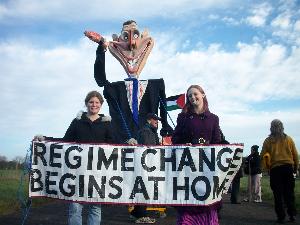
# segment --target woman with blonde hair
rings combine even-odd
[[[275,210],[277,217],[277,223],[284,223],[285,217],[286,216],[285,209],[285,204],[287,207],[287,213],[291,222],[295,221],[296,210],[295,203],[295,196],[294,192],[295,184],[294,174],[297,171],[299,162],[298,159],[298,155],[293,139],[289,136],[284,133],[284,129],[283,124],[279,119],[275,119],[271,122],[270,131],[270,135],[265,140],[263,144],[261,155],[262,160],[267,156],[269,157],[270,169],[270,185],[273,192],[275,206]]]

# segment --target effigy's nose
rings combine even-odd
[[[130,33],[129,31],[129,49],[131,50],[136,49],[137,45],[136,44],[136,39],[135,41],[134,37],[132,30]]]

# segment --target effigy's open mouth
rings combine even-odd
[[[125,48],[124,43],[120,44],[119,44],[115,42],[110,43],[109,48],[110,51],[114,57],[118,59],[121,64],[128,74],[139,74],[143,68],[150,53],[153,47],[154,43],[152,39],[152,38],[149,37],[144,40],[143,40],[139,46],[136,46],[136,48],[132,50],[129,49],[129,47]]]

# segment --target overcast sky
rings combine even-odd
[[[104,90],[98,87],[93,77],[93,67],[97,45],[82,35],[85,30],[93,30],[103,35],[110,41],[113,33],[119,34],[124,21],[131,19],[137,21],[140,29],[148,28],[150,35],[155,39],[155,45],[140,76],[141,79],[164,78],[167,96],[184,93],[189,85],[198,84],[203,87],[208,98],[210,110],[219,116],[221,128],[229,142],[245,144],[245,155],[249,154],[249,149],[254,143],[260,146],[268,135],[271,120],[277,118],[283,121],[286,133],[294,138],[299,153],[300,142],[300,2],[295,0],[276,0],[264,1],[246,0],[242,1],[232,0],[172,0],[149,1],[139,0],[111,0],[106,2],[93,0],[88,1],[56,0],[47,1],[33,0],[2,0],[0,4],[0,66],[1,70],[0,83],[1,87],[0,104],[0,154],[12,159],[16,156],[25,156],[31,140],[35,134],[43,134],[49,136],[62,137],[77,112],[84,109],[84,97],[89,90]],[[107,52],[106,70],[109,81],[123,80],[127,76],[118,61]],[[180,110],[170,113],[175,123]],[[108,108],[105,104],[101,111],[108,115]]]

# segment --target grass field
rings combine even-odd
[[[20,171],[10,170],[0,170],[0,214],[3,214],[11,212],[17,209],[17,200],[16,202],[17,197],[18,185],[19,181]]]
[[[21,198],[22,202],[24,198],[25,201],[28,196],[28,175],[24,181],[24,185],[20,186],[20,178],[22,171],[20,170],[0,170],[0,216],[8,214],[17,211],[19,211],[21,205],[19,201]],[[46,199],[34,199],[33,204],[33,206],[44,204],[52,200]]]
[[[20,196],[26,198],[28,195],[28,179],[26,179],[22,189],[20,189],[20,182],[21,170],[0,170],[0,216],[14,212],[20,210],[20,206],[18,192],[20,191],[24,193]],[[262,197],[263,201],[269,201],[273,203],[273,198],[271,190],[269,184],[269,177],[264,176],[262,180]],[[300,212],[300,180],[298,177],[296,181],[295,193],[296,205],[298,212]],[[241,199],[246,196],[247,184],[247,177],[243,177],[241,180]],[[52,199],[40,199],[34,198],[32,205],[35,206],[45,204]]]
[[[265,201],[269,201],[273,203],[273,194],[271,190],[269,182],[269,178],[268,176],[264,176],[262,179],[262,185],[261,183],[262,189],[262,200]],[[300,180],[299,176],[296,180],[295,189],[295,193],[296,207],[298,212],[300,212]],[[245,196],[246,198],[248,177],[244,176],[246,177],[241,178],[241,201]]]

